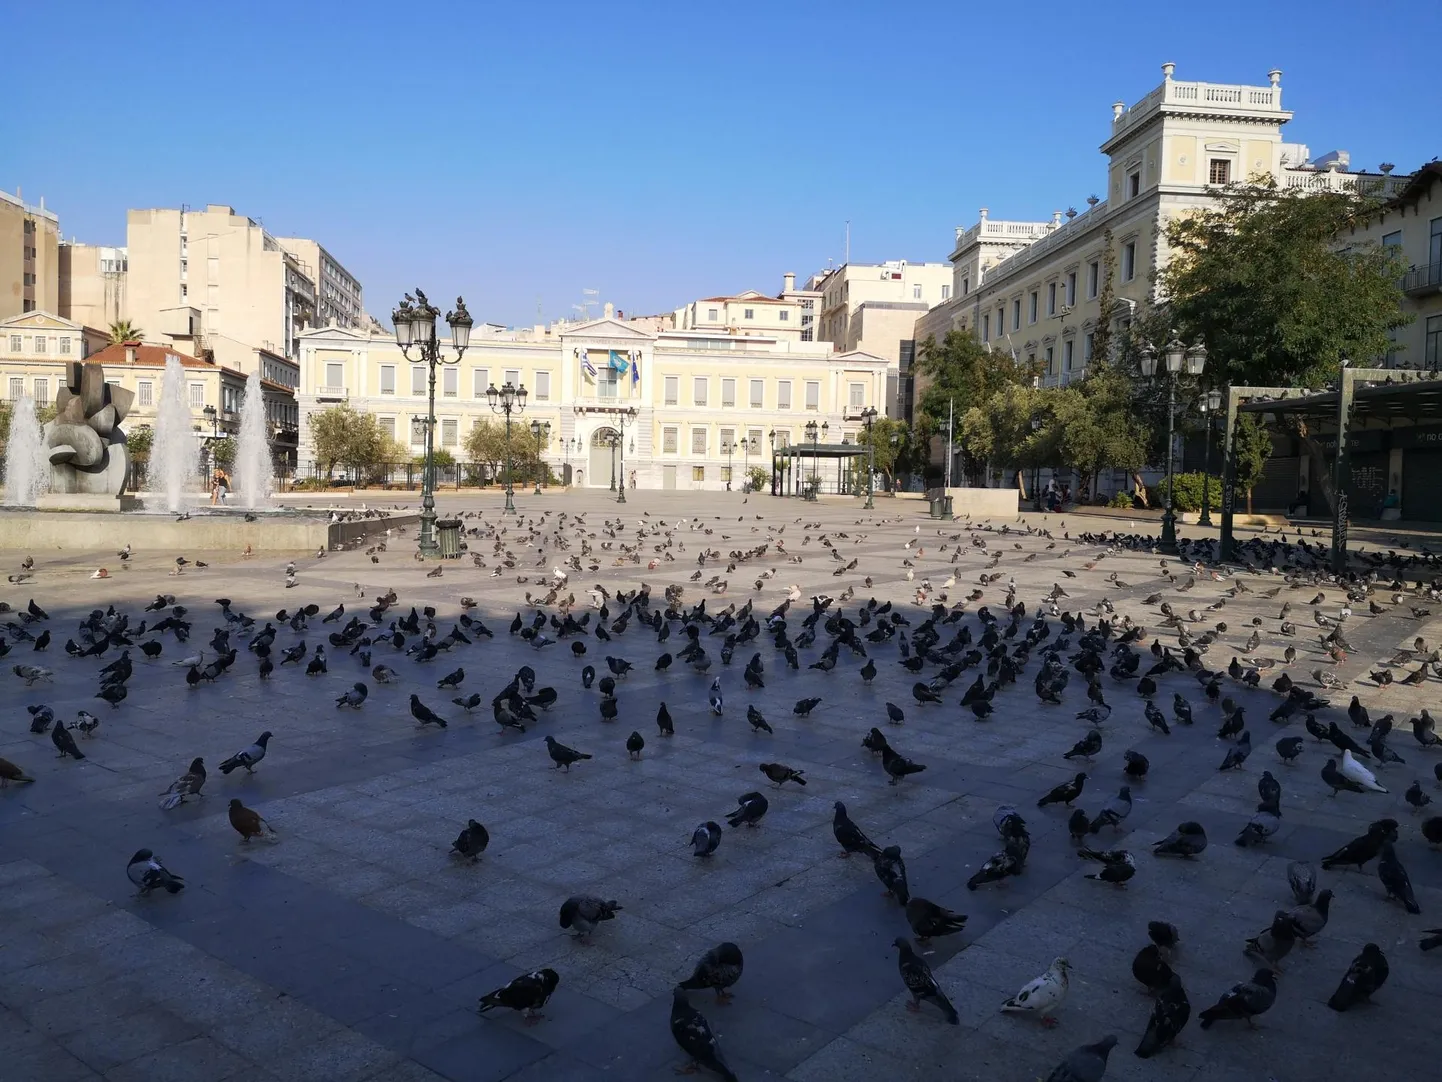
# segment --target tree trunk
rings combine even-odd
[[[1246,500],[1247,514],[1249,515],[1253,514],[1253,490],[1249,488],[1246,491]]]
[[[1326,460],[1320,443],[1309,435],[1303,433],[1300,437],[1312,464],[1310,487],[1314,491],[1320,490],[1328,505],[1335,510],[1337,504],[1333,473]]]
[[[1130,473],[1133,483],[1133,491],[1136,496],[1140,498],[1143,509],[1150,509],[1150,505],[1146,487],[1139,473],[1135,472]]]
[[[1019,469],[1016,471],[1017,485],[1020,500],[1024,501],[1028,499],[1024,474],[1025,470]]]

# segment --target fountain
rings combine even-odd
[[[197,485],[199,468],[199,448],[194,432],[191,409],[188,403],[183,367],[178,357],[172,355],[167,358],[162,381],[149,464],[149,489],[163,496],[165,509],[177,513],[183,510],[186,487]]]
[[[264,506],[270,498],[273,482],[272,462],[261,380],[259,372],[252,372],[248,377],[240,414],[240,422],[234,466],[235,472],[235,489],[244,508],[253,511]]]
[[[45,439],[37,419],[34,400],[28,396],[22,396],[13,406],[5,457],[3,497],[0,502],[8,506],[33,507],[39,498],[49,487],[51,469]]]

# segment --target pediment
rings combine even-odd
[[[337,339],[358,343],[369,343],[373,337],[368,330],[341,326],[327,326],[314,328],[302,332],[295,337],[299,339],[312,339],[316,338]]]
[[[621,339],[633,339],[639,342],[654,340],[655,335],[640,330],[628,324],[612,319],[604,318],[567,328],[562,333],[562,339],[580,338]]]
[[[83,325],[44,311],[32,311],[14,315],[0,321],[0,330],[11,331],[33,330],[38,331],[66,331],[79,332],[83,330]]]

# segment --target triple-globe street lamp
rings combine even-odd
[[[862,411],[861,418],[864,423],[868,447],[867,492],[864,508],[868,510],[874,509],[875,444],[872,435],[873,425],[878,412],[873,406]]]
[[[541,421],[533,419],[529,426],[536,443],[537,469],[534,494],[541,495],[541,482],[545,469],[543,455],[543,443],[549,439],[550,425],[548,421]]]
[[[1167,440],[1166,495],[1159,550],[1174,555],[1178,552],[1173,504],[1174,458],[1174,436],[1177,376],[1185,369],[1189,375],[1200,376],[1204,370],[1206,354],[1204,346],[1199,343],[1189,348],[1173,336],[1163,352],[1165,374],[1168,380],[1168,436]],[[1141,350],[1140,365],[1143,376],[1150,379],[1159,373],[1158,351],[1148,344]]]
[[[456,309],[445,316],[451,332],[454,357],[442,356],[436,334],[436,321],[440,311],[430,304],[424,292],[417,287],[414,298],[408,293],[392,314],[397,343],[407,361],[418,360],[428,365],[428,409],[423,423],[425,436],[419,552],[424,557],[438,557],[440,552],[435,529],[436,516],[434,492],[435,480],[434,449],[436,372],[439,365],[457,363],[467,348],[473,323],[461,297],[457,297]],[[412,358],[411,349],[417,350],[417,358]]]
[[[508,381],[498,390],[493,383],[487,388],[486,395],[489,404],[494,413],[503,414],[505,419],[506,474],[504,511],[512,512],[516,510],[513,499],[513,459],[511,445],[512,415],[524,412],[528,393],[523,384],[517,387]]]
[[[1212,526],[1210,500],[1210,456],[1211,434],[1214,416],[1221,407],[1221,391],[1214,390],[1201,395],[1199,401],[1199,408],[1202,414],[1205,429],[1204,442],[1204,480],[1202,509],[1198,522],[1199,526]]]

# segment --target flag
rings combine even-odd
[[[616,350],[608,350],[609,358],[608,366],[612,370],[623,375],[627,372],[629,366],[627,360]]]
[[[639,365],[640,351],[633,351],[631,354],[631,370],[633,389],[639,381]]]
[[[581,355],[581,361],[584,377],[593,382],[594,382],[597,375],[597,370],[588,359],[588,355],[584,351]]]

